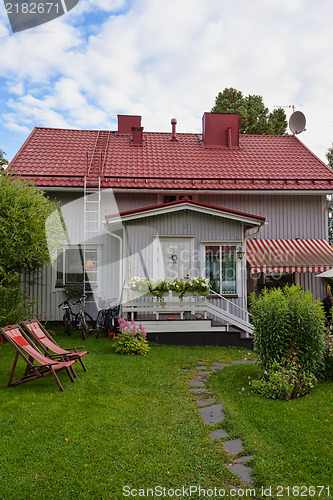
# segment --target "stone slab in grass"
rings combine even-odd
[[[210,425],[218,423],[224,420],[225,416],[223,412],[223,405],[224,404],[220,403],[219,404],[215,404],[207,407],[201,408],[199,408],[199,411],[205,423]]]
[[[253,484],[252,475],[251,477],[252,468],[248,466],[246,466],[240,463],[236,463],[238,464],[230,464],[225,466],[234,474],[240,478],[242,482],[252,485]]]
[[[203,396],[213,394],[211,393],[213,392],[208,389],[203,388],[199,390],[200,389],[192,389],[194,388],[188,390],[195,396]]]
[[[224,451],[228,453],[233,454],[235,455],[244,450],[243,445],[243,443],[241,439],[234,439],[236,440],[225,441],[223,444]]]
[[[199,380],[197,380],[193,379],[192,381],[191,379],[190,385],[193,387],[205,387],[205,385],[203,381]]]
[[[249,455],[247,456],[240,457],[234,460],[236,464],[237,463],[244,463],[249,461],[253,459],[254,457]]]
[[[210,375],[211,373],[211,372],[204,370],[201,371],[200,372],[199,370],[198,375],[203,376]]]
[[[226,363],[224,362],[214,362],[213,361],[212,366],[222,366],[222,367],[226,365]]]
[[[206,369],[206,366],[204,365],[200,365],[195,367],[197,370],[201,370]]]
[[[196,403],[197,405],[202,407],[205,406],[211,405],[215,403],[216,402],[215,398],[208,398],[204,400],[197,400]]]
[[[216,439],[223,438],[228,436],[228,433],[223,429],[219,429],[215,431],[212,431],[210,434],[211,439],[215,440]]]

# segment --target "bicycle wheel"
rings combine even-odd
[[[92,317],[88,312],[84,311],[85,322],[87,326],[87,331],[92,333],[94,325],[94,321]]]
[[[71,336],[73,328],[70,315],[68,312],[66,312],[63,317],[63,322],[65,330],[65,333],[69,336]]]
[[[111,323],[111,319],[108,311],[106,311],[105,320],[104,329],[106,337],[107,336],[108,336],[111,330],[112,325]]]
[[[83,340],[87,340],[86,339],[88,328],[88,324],[87,326],[86,320],[84,315],[81,315],[79,319],[79,329],[81,332]]]
[[[98,313],[96,321],[96,338],[98,338],[99,334],[102,333],[102,332],[104,328],[105,317],[103,309],[102,311],[101,309]]]

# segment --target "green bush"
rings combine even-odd
[[[33,303],[25,293],[23,292],[18,275],[16,274],[7,277],[0,283],[0,326],[2,327],[22,321],[30,317]]]
[[[122,354],[129,355],[141,355],[145,356],[150,350],[149,344],[146,339],[146,332],[143,327],[141,323],[137,326],[134,321],[130,322],[123,318],[119,318],[119,333],[115,339],[116,345],[115,352]]]
[[[289,400],[306,395],[309,391],[318,381],[316,377],[312,374],[307,373],[302,370],[300,366],[291,359],[282,364],[274,362],[268,371],[265,371],[263,377],[258,380],[252,380],[252,389],[256,392],[267,398]]]
[[[324,378],[328,380],[333,380],[333,329],[332,318],[331,320],[330,329],[327,331],[325,339],[325,345],[324,370]]]
[[[312,300],[312,293],[304,291],[300,286],[292,285],[291,287],[287,286],[282,289],[263,290],[257,301],[253,294],[250,298],[251,311],[254,327],[254,336],[253,341],[255,350],[258,354],[262,368],[267,371],[274,362],[281,363],[284,357],[289,356],[292,350],[296,352],[296,361],[304,371],[315,374],[322,366],[324,357],[326,328],[324,311],[319,302]]]
[[[293,285],[279,289],[263,290],[258,300],[252,295],[250,299],[251,309],[254,327],[254,348],[259,357],[259,364],[263,371],[263,376],[252,384],[253,389],[266,397],[284,399],[290,399],[304,395],[317,383],[317,378],[324,369],[325,353],[325,337],[327,330],[323,308],[318,302],[312,300],[312,294],[303,290],[298,286]]]

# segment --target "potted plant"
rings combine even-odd
[[[169,282],[165,280],[159,279],[157,280],[149,280],[148,284],[150,293],[157,298],[160,302],[164,302],[163,297],[169,294]]]
[[[133,292],[135,296],[141,296],[145,295],[150,292],[149,285],[149,280],[146,278],[136,276],[134,277],[133,277],[129,283],[129,289]]]
[[[151,295],[151,296],[155,297],[163,303],[163,297],[169,293],[169,285],[167,281],[162,279],[154,280],[150,280],[146,278],[139,277],[135,277],[131,279],[129,285],[129,289],[134,293],[136,297]]]
[[[182,298],[186,295],[189,296],[202,295],[204,296],[209,294],[210,289],[209,278],[195,277],[191,279],[181,279],[175,278],[169,285],[169,289],[173,291],[176,295]]]

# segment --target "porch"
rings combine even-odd
[[[144,296],[141,300],[137,299],[126,302],[122,307],[123,314],[130,319],[141,321],[147,332],[148,339],[158,343],[178,345],[211,345],[252,347],[251,335],[253,331],[253,326],[250,322],[248,311],[215,292],[211,291],[208,296],[194,296],[178,298],[168,296],[161,300],[155,297]]]

